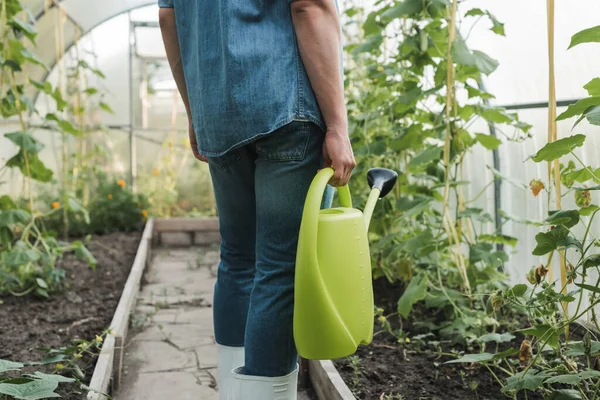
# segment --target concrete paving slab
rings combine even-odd
[[[182,351],[171,344],[160,341],[135,341],[126,352],[126,357],[130,356],[134,359],[139,373],[150,372],[163,372],[179,370],[180,369],[193,367],[198,365],[193,353]]]
[[[166,324],[164,325],[152,325],[135,336],[135,340],[140,341],[163,341],[167,340],[171,342],[181,349],[185,350],[208,346],[212,346],[215,344],[212,325],[208,326],[204,325],[190,324],[185,325],[181,324]]]
[[[211,388],[208,384],[197,378],[191,372],[170,372],[157,374],[153,373],[143,373],[136,376],[131,385],[122,385],[124,390],[115,396],[115,400],[163,400],[167,399],[180,400],[218,400],[218,394],[215,388]]]

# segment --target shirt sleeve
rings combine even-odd
[[[158,6],[161,8],[174,8],[174,3],[173,5],[174,0],[158,0]]]

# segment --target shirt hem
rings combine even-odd
[[[310,122],[314,123],[318,126],[326,133],[326,125],[321,119],[316,117],[312,115],[305,115],[301,116],[295,115],[294,116],[274,125],[269,131],[262,133],[257,134],[249,138],[237,143],[230,147],[226,150],[221,152],[216,152],[204,151],[198,148],[198,152],[202,155],[208,157],[219,157],[224,155],[231,151],[244,146],[251,143],[276,131],[284,126],[289,124],[297,120],[307,120]]]

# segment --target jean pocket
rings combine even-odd
[[[254,145],[256,153],[267,160],[274,161],[300,161],[305,158],[310,139],[312,129],[311,122],[295,121],[256,141]]]
[[[208,160],[209,164],[213,165],[220,169],[225,169],[240,160],[241,156],[239,150],[234,149],[221,156],[215,157],[209,157]]]

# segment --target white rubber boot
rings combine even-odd
[[[243,375],[243,366],[233,370],[233,388],[231,400],[297,400],[298,367],[288,375],[279,377],[266,377]]]
[[[233,347],[218,345],[218,382],[219,400],[231,400],[230,394],[233,383],[233,370],[243,365],[244,365],[244,347]]]

